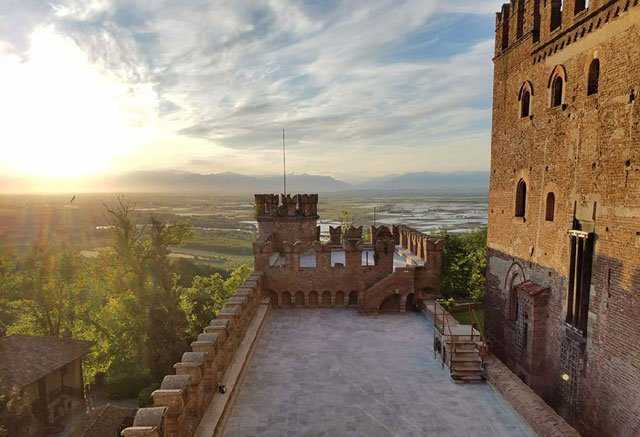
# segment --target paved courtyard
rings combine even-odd
[[[462,385],[453,383],[432,353],[433,331],[430,322],[423,315],[412,313],[395,315],[363,316],[349,309],[276,309],[266,322],[225,427],[224,436],[452,436],[534,436],[533,432],[502,397],[487,384]]]

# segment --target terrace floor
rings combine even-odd
[[[434,357],[432,349],[433,333],[431,323],[422,314],[412,313],[393,315],[363,316],[349,309],[275,309],[265,324],[225,425],[223,435],[228,436],[461,436],[534,436],[534,432],[502,397],[487,384],[457,384],[451,381],[447,372]]]

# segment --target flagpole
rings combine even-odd
[[[285,139],[285,130],[283,127],[283,138],[282,136],[283,144],[283,175],[284,195],[286,196],[287,192],[286,177],[286,160]]]

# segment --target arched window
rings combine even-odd
[[[557,76],[553,79],[552,88],[551,107],[557,107],[561,105],[563,100],[563,95],[564,81],[560,76]]]
[[[587,0],[576,0],[575,4],[575,8],[574,13],[576,14],[580,12],[581,12],[589,7],[589,1]]]
[[[520,104],[521,108],[521,118],[529,117],[530,116],[530,112],[531,96],[529,91],[525,90],[522,95]]]
[[[516,194],[515,217],[525,217],[526,207],[526,199],[527,191],[526,182],[522,179],[518,182]]]
[[[561,26],[562,22],[563,0],[551,0],[551,13],[550,30],[553,31]]]
[[[547,195],[546,201],[545,218],[546,221],[554,221],[555,209],[555,196],[553,192],[549,192]]]
[[[513,286],[510,290],[509,303],[509,319],[512,321],[516,321],[518,318],[519,308],[518,291],[517,286]]]
[[[598,94],[600,71],[600,63],[598,59],[594,59],[591,63],[589,68],[588,81],[587,94],[590,95]]]

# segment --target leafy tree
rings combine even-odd
[[[487,234],[485,229],[463,234],[451,234],[445,233],[441,234],[445,240],[443,270],[441,278],[441,287],[444,295],[450,297],[471,298],[478,301],[483,299],[485,286],[486,254],[485,250]]]
[[[207,277],[196,276],[193,281],[192,285],[182,290],[180,303],[183,310],[187,315],[188,325],[188,332],[193,339],[207,326],[210,321],[222,308],[227,298],[233,294],[238,287],[242,285],[249,275],[251,270],[248,266],[242,265],[236,269],[230,274],[229,278],[225,280],[217,273]]]

